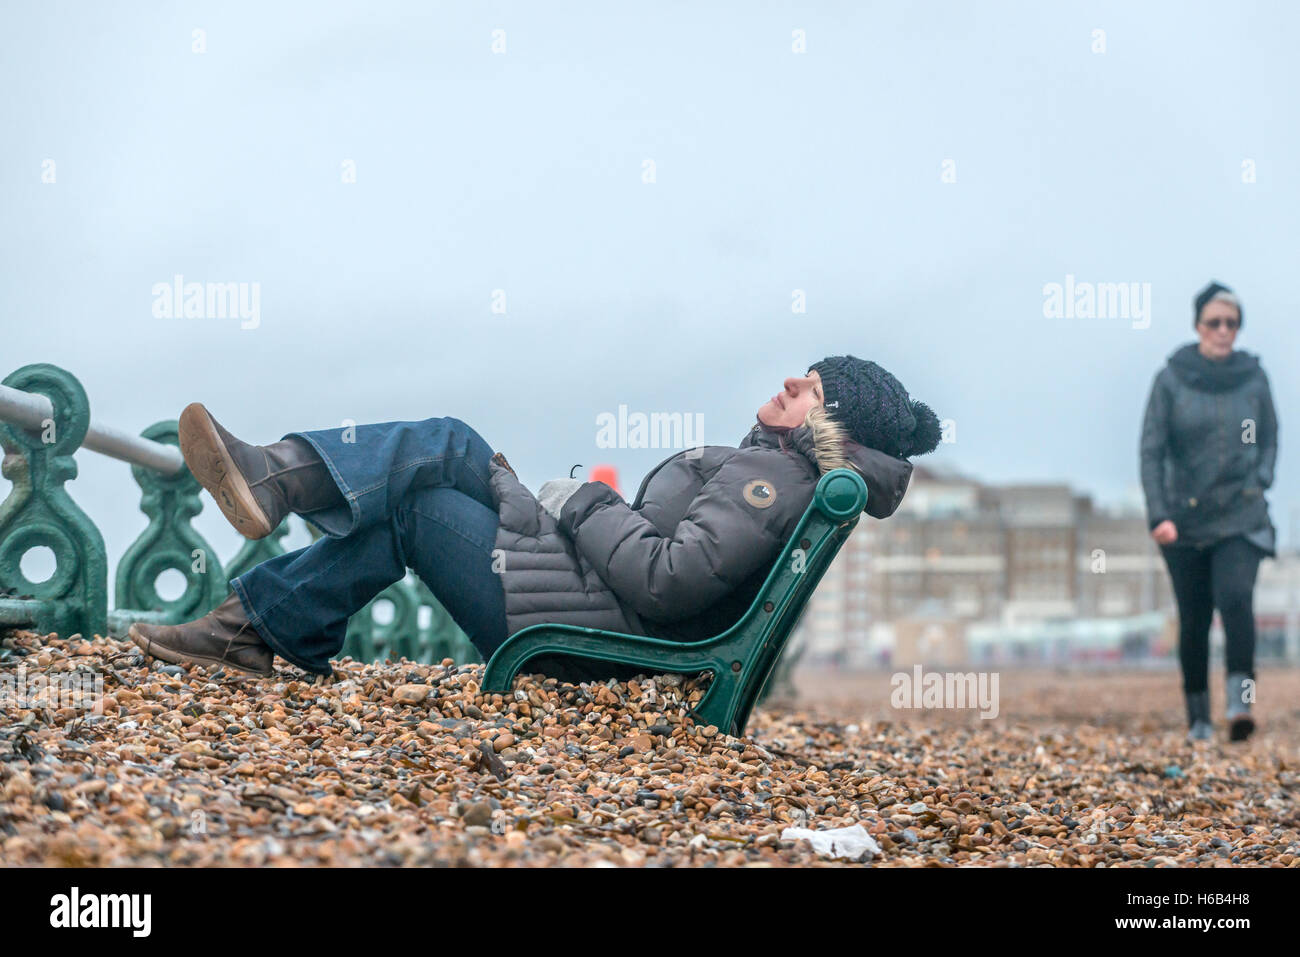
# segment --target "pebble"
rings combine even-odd
[[[403,705],[417,705],[424,701],[431,690],[429,686],[421,684],[404,684],[396,689],[393,695],[395,703]]]
[[[485,826],[490,823],[492,816],[492,808],[487,802],[476,802],[469,805],[464,812],[462,819],[466,826]]]

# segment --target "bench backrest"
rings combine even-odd
[[[748,681],[734,724],[742,732],[750,712],[762,693],[790,636],[821,579],[860,518],[867,501],[867,487],[861,476],[849,469],[835,469],[821,476],[813,500],[775,563],[753,603],[739,621],[719,638],[723,641],[738,643],[746,649]]]

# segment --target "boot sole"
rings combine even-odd
[[[267,537],[273,530],[268,518],[256,500],[251,489],[235,464],[213,423],[213,419],[201,403],[191,403],[182,412],[178,422],[178,438],[182,454],[189,469],[201,486],[207,490],[231,525],[245,538],[256,540]]]
[[[1255,729],[1255,723],[1251,717],[1241,717],[1234,719],[1230,726],[1230,740],[1236,742],[1243,741],[1249,738]]]
[[[274,668],[263,671],[252,670],[229,661],[203,656],[179,653],[147,638],[138,631],[136,625],[131,625],[128,630],[128,638],[147,655],[160,659],[171,664],[198,664],[206,666],[228,668],[246,674],[261,677],[268,677],[274,674]]]

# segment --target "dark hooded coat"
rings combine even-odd
[[[867,514],[880,519],[893,513],[903,498],[913,468],[908,461],[855,444],[823,409],[815,409],[804,426],[776,432],[756,424],[737,447],[711,446],[682,451],[666,459],[646,476],[631,504],[605,483],[585,483],[565,503],[556,522],[508,468],[494,461],[490,477],[500,521],[495,543],[505,596],[509,635],[538,623],[572,624],[681,641],[701,640],[716,635],[738,620],[755,598],[772,565],[811,502],[820,475],[836,467],[854,467],[868,485]]]
[[[1275,552],[1275,533],[1263,494],[1273,483],[1279,428],[1267,376],[1254,355],[1237,350],[1221,362],[1204,358],[1194,342],[1175,351],[1155,378],[1145,413],[1140,444],[1141,475],[1151,529],[1166,519],[1174,521],[1179,537],[1175,545],[1205,546],[1240,534],[1272,556]]]

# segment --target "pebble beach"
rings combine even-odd
[[[47,691],[5,702],[0,739],[0,865],[17,866],[961,867],[1295,867],[1300,865],[1300,670],[1260,670],[1257,735],[1241,745],[1226,741],[1221,687],[1215,689],[1216,740],[1187,743],[1175,671],[1002,672],[999,714],[989,721],[970,711],[892,708],[888,673],[798,673],[798,696],[761,706],[740,739],[691,719],[708,677],[660,675],[630,681],[571,685],[537,675],[521,676],[506,696],[482,693],[482,665],[335,662],[334,678],[321,680],[283,666],[269,679],[150,662],[127,641],[10,633],[0,641],[0,676],[101,677],[100,714],[62,705]],[[861,827],[872,846],[851,856],[782,834],[790,828],[823,831]]]

